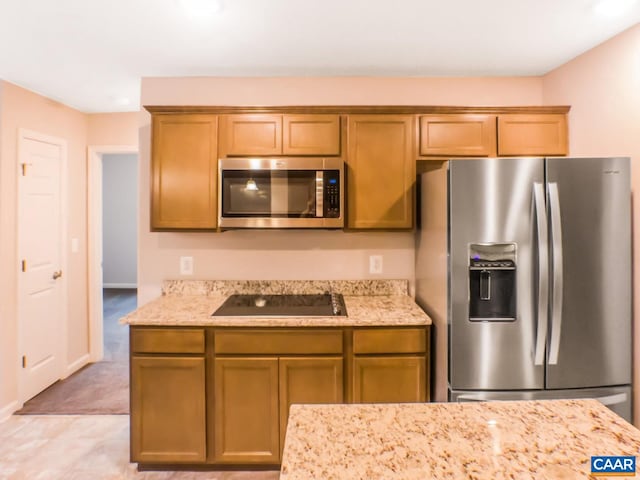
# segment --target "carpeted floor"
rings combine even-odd
[[[104,319],[104,360],[86,366],[66,379],[57,382],[27,402],[16,414],[129,414],[129,408],[128,327],[117,323],[120,318],[136,308],[137,302],[136,289],[104,289],[103,297]]]

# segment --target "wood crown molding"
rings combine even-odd
[[[535,114],[565,114],[569,112],[571,106],[428,106],[410,105],[370,106],[366,105],[360,106],[255,106],[168,106],[144,105],[145,109],[152,114],[176,114],[180,113],[209,114],[257,114],[264,113],[297,114],[415,114],[419,115],[436,114]]]

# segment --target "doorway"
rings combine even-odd
[[[115,319],[107,319],[104,308],[104,287],[129,288],[137,286],[137,239],[130,234],[124,234],[125,241],[121,239],[108,244],[106,248],[109,264],[106,269],[108,273],[106,279],[103,272],[105,235],[107,241],[121,229],[117,214],[128,213],[127,226],[123,229],[130,232],[132,227],[137,236],[138,214],[138,151],[136,146],[93,146],[88,148],[88,191],[89,269],[90,358],[93,363],[105,358],[105,321],[111,321]],[[118,204],[118,194],[120,187],[118,177],[127,187],[126,202]],[[104,226],[105,207],[108,211],[107,216],[116,217],[113,221],[107,219],[106,232]],[[104,167],[107,162],[107,182],[105,187]],[[126,243],[124,254],[119,245]],[[114,204],[109,201],[115,192]],[[113,267],[112,261],[122,265]]]
[[[126,363],[128,359],[128,329],[117,322],[120,318],[136,308],[137,302],[137,215],[138,181],[138,155],[133,153],[110,153],[102,155],[102,265],[103,307],[103,361]]]

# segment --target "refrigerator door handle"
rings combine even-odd
[[[548,360],[550,365],[556,365],[558,360],[562,322],[563,292],[563,263],[562,240],[561,217],[558,189],[557,183],[550,182],[548,186],[549,190],[549,198],[551,222],[551,228],[553,268],[553,289],[551,315],[551,335]]]
[[[548,234],[546,212],[544,188],[542,183],[534,183],[534,202],[536,217],[538,252],[538,297],[537,320],[537,327],[536,340],[534,354],[534,365],[539,366],[544,364],[545,347],[547,342],[548,314],[549,277],[548,266]]]

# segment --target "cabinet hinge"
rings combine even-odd
[[[22,163],[21,166],[22,176],[26,176],[27,163],[26,165],[26,163]]]
[[[22,356],[22,368],[26,368],[27,361],[26,360],[26,356]]]
[[[26,272],[26,260],[22,260],[21,263],[21,268],[22,272]]]

